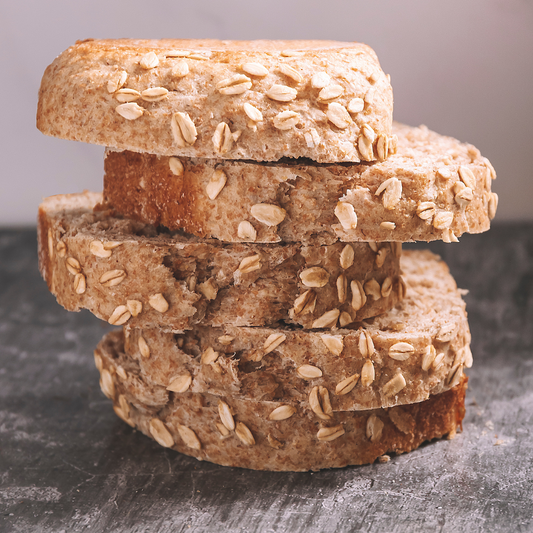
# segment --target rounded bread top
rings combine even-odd
[[[368,161],[387,158],[392,122],[392,90],[389,79],[381,69],[375,52],[365,44],[328,41],[227,41],[205,40],[90,40],[78,42],[64,52],[46,69],[40,88],[37,121],[38,128],[47,135],[158,155],[272,161],[285,157],[305,157],[319,162]]]

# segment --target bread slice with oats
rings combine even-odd
[[[168,331],[181,331],[197,325],[222,326],[228,324],[243,326],[275,325],[280,321],[312,328],[334,327],[380,314],[394,306],[403,290],[399,269],[400,243],[370,244],[363,243],[323,245],[242,243],[230,245],[216,240],[204,240],[177,232],[159,231],[156,227],[128,219],[108,211],[92,211],[102,200],[101,194],[87,193],[54,196],[44,200],[39,209],[39,256],[41,273],[61,305],[70,310],[88,309],[97,316],[115,325],[129,324],[138,328],[156,326]]]
[[[364,44],[328,41],[255,41],[179,40],[89,40],[78,42],[65,51],[46,69],[41,83],[37,115],[37,127],[47,135],[145,153],[223,159],[248,159],[272,162],[283,157],[306,158],[321,162],[344,161],[372,161],[387,158],[391,136],[393,98],[389,77],[384,74],[374,51]]]
[[[353,329],[341,328],[325,332],[286,327],[258,328],[228,326],[217,328],[198,326],[182,334],[165,333],[155,326],[142,329],[125,327],[124,358],[120,363],[126,370],[132,366],[139,369],[147,383],[163,387],[175,392],[207,392],[217,395],[230,395],[238,399],[257,400],[291,399],[307,404],[318,387],[327,395],[333,411],[372,409],[419,402],[448,389],[460,378],[464,368],[472,365],[470,334],[464,302],[445,264],[430,253],[406,252],[401,260],[407,287],[406,298],[393,309],[373,319],[352,325]]]
[[[107,150],[105,159],[104,202],[127,216],[149,223],[175,229],[181,228],[200,237],[213,237],[228,242],[294,242],[331,243],[337,241],[382,241],[443,240],[451,243],[465,232],[478,233],[487,230],[496,211],[498,196],[491,191],[491,182],[496,177],[492,165],[473,146],[433,132],[424,127],[415,128],[395,123],[393,130],[398,139],[398,151],[386,161],[372,164],[319,165],[302,161],[267,164],[249,161],[231,161],[167,157]]]
[[[101,374],[100,385],[105,395],[112,400],[115,413],[127,423],[155,440],[161,445],[194,457],[222,465],[262,470],[285,471],[302,471],[369,463],[388,453],[405,453],[417,448],[422,442],[446,436],[453,438],[464,417],[464,400],[468,378],[461,376],[450,390],[433,396],[422,402],[385,409],[358,411],[323,411],[293,399],[257,400],[242,400],[230,395],[218,396],[210,393],[172,392],[161,386],[148,383],[142,372],[131,360],[127,369],[120,364],[124,358],[121,332],[112,332],[104,337],[95,351],[95,361]]]

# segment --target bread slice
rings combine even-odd
[[[400,243],[369,245],[364,243],[323,245],[245,243],[229,245],[215,240],[208,241],[178,233],[171,233],[103,211],[93,212],[93,207],[102,201],[101,194],[87,193],[54,196],[44,200],[39,209],[39,253],[41,273],[61,305],[70,310],[88,309],[98,317],[117,325],[125,324],[142,328],[156,325],[167,331],[181,331],[198,325],[222,326],[228,324],[239,326],[275,325],[280,321],[308,327],[332,327],[339,322],[343,325],[382,313],[395,305],[403,288],[399,272]]]
[[[175,229],[181,228],[200,237],[213,237],[229,242],[275,242],[281,240],[287,242],[383,241],[444,240],[450,243],[465,232],[478,233],[487,230],[497,208],[497,195],[491,192],[491,182],[495,175],[492,165],[472,146],[430,131],[424,127],[413,128],[395,123],[393,130],[398,138],[398,151],[386,161],[373,164],[319,165],[303,161],[262,164],[253,162],[159,157],[147,154],[107,151],[105,160],[104,201],[124,214],[142,221]]]
[[[167,391],[164,387],[148,384],[142,372],[127,371],[117,363],[122,357],[122,341],[120,332],[113,332],[105,336],[95,351],[95,362],[101,374],[100,386],[105,395],[113,401],[115,413],[126,422],[154,439],[160,444],[185,454],[222,465],[263,470],[286,471],[303,471],[370,463],[386,453],[403,453],[413,450],[425,441],[446,436],[453,437],[464,416],[464,399],[468,379],[463,375],[454,387],[423,402],[385,409],[333,412],[325,419],[307,406],[296,401],[246,401],[227,395],[222,397],[207,393],[176,393]]]
[[[271,161],[286,157],[306,157],[320,162],[372,160],[386,157],[393,148],[391,133],[393,100],[389,77],[384,74],[373,50],[364,44],[329,41],[283,41],[123,40],[89,40],[78,42],[64,52],[46,69],[40,87],[37,120],[38,129],[48,135],[139,152],[192,157],[264,160]]]
[[[470,335],[464,303],[445,264],[430,253],[406,252],[401,260],[408,289],[406,298],[392,310],[362,324],[354,325],[357,329],[338,329],[328,332],[288,328],[256,328],[228,326],[221,328],[197,327],[182,334],[163,333],[158,327],[140,329],[125,327],[124,359],[117,363],[129,372],[142,373],[146,382],[166,389],[225,395],[247,400],[291,400],[308,406],[319,387],[328,398],[333,411],[373,409],[423,401],[454,386],[461,377],[464,367],[471,367]]]

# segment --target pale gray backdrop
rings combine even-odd
[[[529,0],[449,0],[442,2],[427,0],[222,0],[94,0],[79,2],[72,0],[0,0],[0,226],[34,225],[38,202],[44,196],[87,189],[100,190],[102,186],[103,148],[45,137],[34,128],[37,93],[43,70],[58,54],[80,38],[160,38],[164,37],[241,39],[270,38],[296,39],[311,38],[363,41],[375,48],[385,72],[391,74],[395,100],[395,119],[414,125],[424,124],[437,131],[475,144],[493,163],[499,176],[493,188],[500,195],[499,220],[533,219],[533,143],[533,2]]]

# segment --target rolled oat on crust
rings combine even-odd
[[[388,147],[394,144],[391,133],[393,99],[389,77],[384,74],[373,50],[364,44],[329,41],[227,41],[205,40],[89,40],[78,42],[60,55],[46,70],[41,83],[37,116],[37,127],[47,135],[128,150],[169,156],[173,155],[222,159],[246,159],[273,161],[285,157],[305,157],[321,162],[372,160],[388,157]]]
[[[223,328],[197,327],[182,334],[163,333],[158,327],[140,329],[125,327],[124,356],[116,363],[143,375],[148,384],[183,392],[207,393],[247,400],[296,401],[305,406],[314,402],[318,393],[328,397],[333,411],[374,409],[423,401],[454,386],[463,374],[463,368],[471,366],[470,335],[464,302],[445,264],[429,252],[405,252],[402,258],[402,268],[407,287],[406,298],[393,309],[371,320],[352,325],[355,329],[341,328],[326,332],[289,328],[255,328],[227,326]]]
[[[468,379],[462,375],[453,388],[419,403],[387,409],[333,412],[325,419],[306,406],[293,401],[243,401],[230,396],[221,397],[206,393],[174,393],[156,385],[148,385],[142,373],[119,366],[122,350],[121,335],[117,331],[105,336],[95,351],[95,361],[101,376],[100,385],[105,395],[113,401],[115,413],[131,426],[136,428],[162,445],[191,456],[226,466],[278,471],[304,471],[371,463],[386,453],[403,453],[413,450],[425,441],[446,436],[453,437],[460,426],[465,413],[464,400]]]
[[[152,224],[161,224],[171,229],[181,228],[200,237],[213,237],[229,242],[294,242],[331,243],[337,241],[385,241],[442,240],[453,242],[464,233],[479,233],[487,230],[497,208],[497,195],[491,192],[491,181],[496,177],[492,165],[475,147],[435,133],[422,126],[415,128],[395,123],[393,129],[398,138],[398,151],[386,161],[372,164],[319,165],[303,161],[264,164],[248,161],[230,161],[166,157],[108,150],[105,157],[104,202],[125,215]],[[264,218],[269,209],[273,216]]]
[[[127,219],[108,211],[92,211],[102,200],[101,194],[87,193],[49,197],[41,204],[39,212],[39,253],[41,273],[61,305],[70,310],[88,309],[97,316],[115,325],[125,324],[142,328],[156,325],[166,331],[181,331],[198,325],[222,326],[228,324],[239,326],[275,325],[280,321],[316,328],[330,328],[380,314],[394,306],[403,287],[399,273],[400,243],[390,243],[371,246],[365,243],[324,245],[243,243],[229,245],[216,240],[204,240],[177,232],[160,231],[153,226]]]

